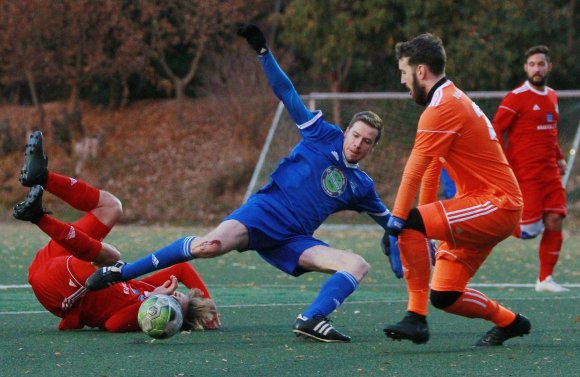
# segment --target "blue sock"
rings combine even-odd
[[[322,286],[319,294],[309,307],[302,315],[310,319],[316,316],[322,316],[326,317],[340,306],[348,296],[354,292],[358,285],[358,283],[354,276],[345,271],[338,271],[329,278]]]
[[[193,259],[190,253],[190,243],[197,237],[191,236],[189,237],[181,238],[171,244],[160,249],[136,261],[127,264],[122,268],[121,273],[123,281],[129,280],[153,271],[168,267],[175,264]]]

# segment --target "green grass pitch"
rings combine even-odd
[[[58,319],[45,311],[37,302],[27,284],[27,267],[36,251],[48,238],[31,224],[0,223],[0,375],[7,376],[521,376],[575,376],[580,368],[580,234],[566,234],[561,259],[554,278],[572,289],[559,295],[536,293],[532,288],[537,268],[537,240],[527,241],[509,239],[498,246],[473,280],[474,287],[505,305],[528,316],[533,326],[530,336],[510,340],[501,348],[472,348],[476,339],[491,327],[490,323],[450,315],[432,308],[429,317],[431,340],[424,345],[393,341],[385,337],[382,330],[385,324],[399,321],[405,310],[406,294],[404,282],[395,278],[379,248],[380,231],[361,228],[323,229],[316,234],[336,247],[356,251],[372,264],[371,271],[356,291],[332,317],[336,327],[354,339],[349,344],[324,344],[295,337],[290,330],[295,316],[303,311],[315,296],[326,275],[306,274],[298,278],[289,277],[268,265],[253,252],[240,253],[234,252],[220,258],[192,262],[207,283],[221,313],[223,329],[216,331],[182,333],[166,340],[154,340],[141,333],[111,334],[91,329],[68,332],[57,332]],[[133,260],[184,235],[204,233],[204,229],[193,228],[117,226],[107,240],[119,247],[127,261]]]

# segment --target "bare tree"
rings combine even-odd
[[[0,53],[4,58],[0,60],[1,68],[4,73],[3,82],[12,82],[23,81],[27,83],[31,99],[38,116],[38,127],[45,127],[45,112],[39,97],[37,86],[37,82],[42,79],[46,79],[47,63],[50,59],[50,53],[45,46],[47,41],[51,39],[51,31],[46,26],[44,19],[50,13],[47,1],[39,0],[32,0],[28,1],[0,1]]]
[[[149,56],[161,69],[163,73],[171,80],[176,100],[176,112],[178,124],[183,125],[183,103],[185,96],[185,89],[193,80],[197,72],[200,61],[204,55],[206,49],[211,47],[215,40],[220,38],[220,34],[229,29],[241,19],[242,1],[202,0],[142,0],[135,3],[139,17],[134,19],[136,29],[143,33],[143,43]],[[173,63],[182,63],[181,67]]]

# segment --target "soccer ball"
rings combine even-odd
[[[158,339],[163,339],[171,337],[180,331],[183,323],[183,317],[181,307],[177,300],[173,297],[162,294],[156,294],[146,299],[140,306],[138,314],[138,324],[142,331],[149,336]]]

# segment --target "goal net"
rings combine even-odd
[[[334,123],[334,119],[340,119],[340,126],[345,128],[354,113],[365,110],[371,110],[379,114],[384,122],[385,129],[382,138],[369,156],[361,162],[361,167],[373,178],[378,192],[389,208],[392,206],[404,167],[415,137],[417,121],[424,108],[414,103],[407,93],[393,93],[380,92],[376,93],[312,93],[303,97],[310,108],[322,110],[327,121]],[[580,162],[574,163],[580,135],[580,89],[570,91],[558,91],[560,116],[559,131],[560,145],[568,161],[569,171],[563,178],[567,192],[569,213],[566,223],[566,229],[579,232],[580,230]],[[264,185],[282,158],[286,156],[299,140],[299,132],[280,102],[277,108],[263,149],[246,193],[246,199]],[[479,106],[491,121],[502,98],[507,93],[502,91],[492,92],[471,92],[467,93]],[[368,216],[347,212],[334,215],[326,222],[332,224],[374,224]],[[336,118],[332,110],[339,108],[339,113]]]

